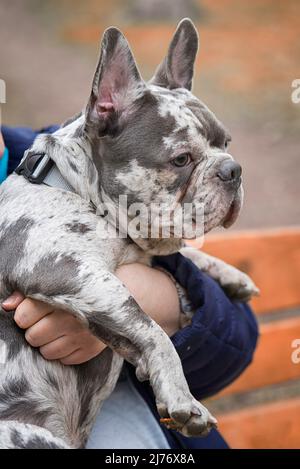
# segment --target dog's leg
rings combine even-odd
[[[245,302],[249,301],[254,296],[259,295],[259,290],[249,276],[236,268],[215,257],[209,255],[191,247],[185,247],[180,250],[181,254],[193,261],[194,264],[201,270],[217,281],[230,297],[237,300]]]
[[[155,394],[158,408],[160,415],[166,418],[170,417],[176,424],[176,428],[186,435],[194,436],[199,435],[205,435],[217,423],[204,406],[194,399],[190,392],[184,376],[180,360],[169,338],[161,328],[141,310],[124,285],[112,274],[108,272],[97,274],[93,271],[88,276],[85,269],[85,277],[88,281],[81,280],[81,292],[73,297],[69,297],[68,303],[72,310],[84,316],[94,334],[126,359],[137,367],[137,377],[141,380],[149,379]],[[65,301],[63,295],[56,299],[61,303]],[[56,300],[52,297],[51,302]],[[94,292],[99,292],[98,296]]]
[[[4,312],[0,307],[0,448],[16,447],[54,448],[59,439],[60,443],[72,448],[82,448],[85,444],[96,416],[104,400],[111,394],[119,375],[123,359],[107,347],[100,355],[79,366],[64,366],[58,361],[47,361],[40,354],[37,348],[31,348],[25,339],[24,332],[15,325],[12,313]]]

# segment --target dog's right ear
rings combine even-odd
[[[108,134],[113,135],[116,131],[121,122],[133,109],[135,100],[140,96],[141,92],[145,85],[141,77],[134,58],[126,39],[120,31],[113,27],[106,30],[102,40],[100,57],[93,80],[92,90],[86,111],[86,131],[92,130],[97,132],[98,135],[103,136]]]

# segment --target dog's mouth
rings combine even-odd
[[[223,220],[221,224],[224,228],[228,228],[234,224],[238,217],[242,206],[243,198],[242,191],[243,190],[239,189],[229,208],[229,209]]]

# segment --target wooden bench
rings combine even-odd
[[[300,448],[300,363],[292,363],[292,353],[296,350],[292,346],[293,341],[300,338],[300,227],[291,229],[273,230],[216,235],[208,237],[202,249],[208,253],[218,257],[248,273],[254,280],[262,292],[260,297],[253,300],[252,305],[260,323],[260,338],[253,362],[236,381],[217,396],[205,402],[218,418],[220,429],[232,448]],[[298,354],[300,360],[300,350]]]

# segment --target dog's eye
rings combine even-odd
[[[228,138],[225,142],[224,147],[226,151],[229,147],[231,140],[231,138]]]
[[[191,161],[191,154],[189,153],[184,153],[180,155],[173,159],[171,163],[175,166],[178,167],[183,167],[188,165]]]

